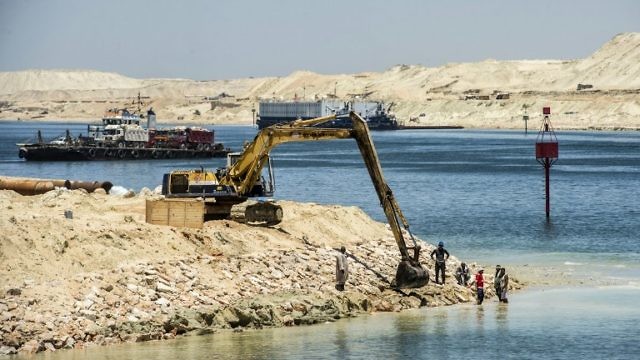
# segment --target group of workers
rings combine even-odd
[[[470,287],[475,284],[476,285],[477,303],[478,305],[482,304],[484,297],[484,271],[481,267],[475,276],[475,278],[469,285],[470,275],[470,271],[466,263],[463,262],[456,268],[455,275],[458,285],[466,286]],[[445,284],[446,261],[449,257],[449,252],[444,248],[444,244],[442,241],[438,243],[438,247],[432,251],[431,256],[432,260],[435,260],[435,284]],[[496,295],[501,303],[508,303],[507,292],[508,292],[509,278],[504,267],[497,265],[494,277],[494,287]],[[441,277],[441,282],[438,281]]]
[[[509,283],[509,278],[505,268],[498,265],[496,265],[496,271],[494,277],[493,284],[496,296],[497,296],[499,301],[503,303],[508,303],[508,299],[507,295]],[[484,271],[481,267],[476,274],[474,279],[468,286],[470,287],[476,284],[477,302],[478,305],[482,304],[484,297]],[[460,267],[467,266],[463,262]],[[461,285],[467,286],[467,284],[463,282]]]
[[[471,288],[475,284],[476,288],[477,302],[478,305],[482,304],[485,295],[484,288],[484,271],[482,268],[478,269],[474,279],[470,284],[469,281],[471,279],[470,268],[463,262],[456,268],[455,277],[459,285]],[[431,259],[435,261],[435,284],[445,284],[446,261],[449,257],[449,253],[444,247],[444,243],[440,241],[437,248],[432,251],[430,255]],[[493,282],[496,295],[501,303],[508,303],[507,295],[509,283],[509,278],[504,267],[497,264]],[[349,275],[347,259],[346,248],[342,246],[338,255],[336,255],[336,283],[335,288],[339,291],[344,291],[344,287]]]

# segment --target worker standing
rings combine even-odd
[[[439,273],[441,273],[442,281],[443,286],[445,283],[446,261],[449,257],[449,253],[444,247],[444,242],[440,241],[437,248],[432,251],[430,257],[435,260],[435,283],[438,284]]]
[[[338,291],[344,291],[344,286],[348,278],[349,273],[348,270],[348,266],[346,252],[346,247],[342,246],[338,255],[336,255],[336,286],[335,286]]]
[[[501,302],[501,292],[502,294],[500,282],[501,267],[500,265],[496,265],[496,269],[494,277],[494,287],[496,294],[496,295]]]
[[[484,285],[483,270],[484,269],[480,268],[475,276],[475,277],[474,281],[468,286],[470,287],[475,284],[476,285],[477,297],[477,304],[480,305],[482,304],[484,297]]]
[[[506,270],[503,266],[500,270],[500,287],[501,291],[500,296],[500,301],[504,303],[508,303],[507,293],[508,289],[509,281],[509,277],[506,273]]]

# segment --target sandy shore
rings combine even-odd
[[[501,129],[522,130],[526,126],[523,118],[525,114],[530,117],[526,124],[529,131],[538,131],[542,120],[542,108],[548,106],[552,109],[551,119],[554,129],[563,130],[640,131],[640,90],[579,92],[574,91],[558,92],[541,92],[534,95],[524,92],[512,94],[509,100],[462,100],[463,94],[451,95],[434,94],[428,101],[403,101],[396,108],[396,113],[399,123],[407,127],[432,126],[461,126],[468,129]],[[0,121],[16,121],[68,122],[86,124],[98,124],[106,109],[103,103],[98,104],[90,102],[81,106],[76,110],[68,110],[69,104],[53,104],[48,101],[13,101],[11,107],[4,111],[0,110]],[[253,125],[251,109],[257,106],[258,98],[236,102],[237,108],[232,111],[207,110],[208,102],[203,100],[194,102],[195,105],[187,105],[180,111],[169,111],[162,107],[156,107],[156,102],[152,101],[149,105],[157,110],[159,125]],[[126,101],[114,101],[114,107],[126,107]],[[196,116],[191,112],[204,107],[200,115]],[[181,99],[171,99],[167,102],[179,102]],[[38,113],[28,109],[41,108]]]
[[[452,256],[448,263],[448,280],[445,286],[430,283],[426,287],[401,292],[390,289],[388,282],[394,275],[399,256],[392,234],[384,224],[373,221],[358,208],[284,202],[285,218],[279,226],[272,228],[252,227],[230,221],[211,221],[201,230],[150,225],[144,222],[144,201],[153,195],[146,191],[132,197],[87,193],[81,190],[57,190],[28,198],[9,191],[0,191],[0,232],[4,235],[0,244],[0,319],[0,347],[3,353],[51,351],[58,349],[172,338],[182,334],[204,334],[226,329],[240,329],[314,324],[369,313],[448,305],[475,301],[473,290],[456,285],[452,273],[460,260]],[[351,255],[351,274],[344,293],[334,290],[335,249],[344,244]],[[434,264],[425,257],[433,247],[428,244],[423,252],[422,263],[431,270]],[[513,279],[511,289],[520,289],[524,283]],[[73,210],[73,219],[64,219],[64,210]],[[486,281],[491,282],[493,273],[487,270]],[[471,262],[472,271],[480,265]],[[487,297],[494,296],[489,286]]]
[[[528,129],[536,129],[540,126],[542,107],[551,106],[552,122],[557,129],[640,130],[640,33],[622,33],[614,37],[591,55],[582,59],[554,60],[522,60],[506,61],[488,60],[472,63],[454,63],[432,68],[416,65],[395,65],[384,71],[353,74],[320,74],[307,71],[297,71],[283,77],[262,77],[221,80],[155,79],[135,79],[118,74],[87,70],[30,70],[0,73],[0,119],[15,120],[99,122],[107,109],[122,108],[136,109],[138,93],[142,96],[141,111],[153,106],[160,123],[182,124],[251,124],[262,100],[301,100],[310,101],[333,96],[344,100],[363,99],[384,101],[397,116],[399,122],[407,126],[432,126],[455,125],[470,128],[524,129],[523,115],[529,116]]]

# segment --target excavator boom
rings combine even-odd
[[[395,239],[401,255],[401,260],[396,273],[395,286],[402,288],[412,288],[424,286],[428,283],[428,273],[418,261],[420,248],[410,232],[408,223],[384,177],[378,156],[366,122],[366,121],[353,111],[350,115],[354,129],[317,128],[312,126],[334,119],[334,116],[305,120],[299,120],[283,125],[274,126],[263,129],[245,150],[239,160],[229,169],[225,178],[221,179],[221,183],[233,183],[240,193],[247,190],[258,178],[272,148],[282,143],[334,139],[354,138],[356,141]],[[409,249],[406,243],[402,229],[401,224],[411,238],[412,242],[413,254],[409,254]]]
[[[269,158],[270,151],[276,146],[283,143],[352,138],[350,129],[319,128],[291,125],[286,125],[274,126],[263,129],[255,138],[244,150],[237,162],[228,169],[225,174],[219,181],[224,184],[232,184],[240,195],[249,191],[255,182],[260,178],[262,170]]]
[[[427,270],[423,268],[419,262],[419,256],[420,246],[416,244],[415,240],[409,229],[409,225],[400,208],[394,196],[392,191],[385,180],[377,153],[365,120],[354,112],[350,112],[350,116],[352,120],[353,128],[353,136],[357,143],[362,156],[387,219],[401,254],[401,261],[397,269],[395,281],[395,286],[399,288],[412,288],[421,287],[427,284],[429,279]],[[401,223],[412,239],[414,253],[412,258],[409,253],[400,224]]]
[[[336,118],[335,115],[307,120],[299,120],[262,129],[250,144],[246,146],[235,162],[224,169],[219,169],[216,174],[203,172],[180,171],[165,175],[167,195],[212,197],[216,200],[211,206],[220,208],[222,212],[232,212],[230,205],[223,209],[225,202],[241,203],[254,192],[255,185],[260,182],[263,167],[268,163],[270,150],[281,143],[354,138],[356,141],[393,234],[401,255],[401,260],[397,269],[394,287],[402,288],[414,288],[426,285],[429,279],[428,273],[419,262],[419,247],[409,230],[409,226],[392,192],[384,178],[380,164],[366,121],[352,111],[350,115],[353,125],[351,129],[313,127]],[[282,212],[278,205],[270,203],[250,205],[251,211],[246,213],[248,219],[255,218],[268,225],[276,224],[282,219]],[[401,225],[413,240],[413,254],[411,255],[405,240]],[[183,193],[177,194],[171,189],[183,189]],[[227,200],[223,200],[222,190],[226,191]],[[204,184],[196,188],[195,184]],[[277,220],[273,215],[280,215]]]

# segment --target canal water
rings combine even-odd
[[[506,309],[491,302],[479,308],[474,306],[421,310],[404,314],[379,315],[307,328],[279,329],[183,339],[176,341],[95,350],[90,357],[119,358],[114,351],[131,351],[134,357],[178,357],[182,348],[186,357],[201,358],[214,353],[218,357],[277,358],[344,357],[359,358],[382,357],[403,358],[410,354],[448,358],[466,357],[563,358],[592,354],[591,358],[627,358],[639,352],[640,329],[632,324],[640,319],[635,301],[640,295],[640,132],[558,132],[560,159],[551,170],[551,220],[544,219],[544,172],[534,157],[535,134],[525,135],[518,131],[445,130],[375,132],[373,137],[386,177],[415,234],[431,243],[442,241],[453,255],[489,266],[498,263],[510,266],[544,267],[564,276],[578,276],[585,285],[579,288],[528,290],[515,295]],[[339,140],[323,142],[285,144],[272,151],[277,183],[276,199],[359,206],[375,219],[385,220],[354,140]],[[85,125],[54,123],[0,122],[0,175],[108,181],[127,189],[155,188],[161,184],[162,174],[177,169],[223,167],[225,159],[42,163],[18,160],[16,143],[33,137],[38,128],[47,136],[57,137],[68,127],[74,135],[87,130]],[[254,137],[257,129],[247,126],[215,126],[216,139],[235,150]],[[604,282],[616,286],[599,287]]]
[[[637,359],[640,348],[637,325],[640,313],[636,298],[629,297],[631,291],[623,287],[608,287],[597,289],[580,288],[568,289],[533,289],[512,296],[510,305],[498,305],[497,301],[489,301],[482,306],[468,305],[414,310],[396,314],[385,313],[305,327],[251,330],[240,333],[225,331],[211,335],[185,337],[170,341],[118,345],[52,353],[39,354],[35,359],[67,360],[88,358],[98,360],[133,359],[409,359],[578,359]]]

